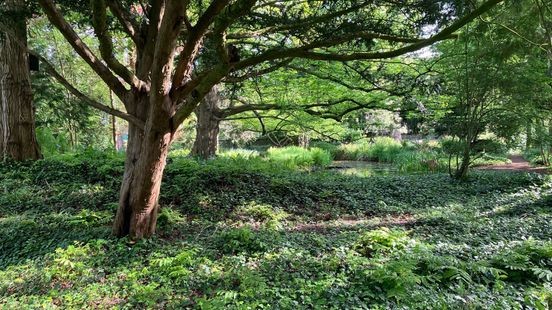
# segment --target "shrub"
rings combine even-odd
[[[319,148],[312,148],[309,150],[313,161],[314,165],[318,167],[323,167],[327,166],[332,162],[332,158],[331,154],[327,151]]]
[[[378,137],[371,143],[364,141],[352,144],[344,144],[339,147],[340,151],[338,153],[339,159],[348,160],[362,160],[369,161],[390,162],[400,153],[403,148],[402,144],[392,138],[386,137]]]
[[[218,235],[215,242],[217,246],[223,254],[235,254],[244,252],[249,253],[259,252],[265,250],[266,246],[254,232],[250,228],[246,227],[242,227],[240,228],[235,228],[227,230],[223,232]]]
[[[166,229],[174,226],[185,221],[186,218],[179,211],[169,207],[161,207],[160,213],[159,213],[157,221],[157,225],[162,229]]]
[[[332,158],[336,158],[339,153],[339,145],[334,144],[332,143],[321,141],[315,141],[317,142],[313,142],[309,145],[313,148],[318,148],[326,151],[329,152],[332,157]]]
[[[286,219],[290,215],[282,210],[278,208],[273,208],[272,206],[265,204],[257,204],[253,202],[246,205],[242,206],[238,208],[234,211],[234,216],[238,219],[242,221],[250,221],[257,222],[263,224],[267,228],[271,229],[280,228],[282,225],[282,221]]]
[[[491,261],[493,265],[506,271],[508,276],[508,280],[516,282],[535,281],[539,280],[552,282],[552,242],[538,242],[532,239],[530,239],[517,244],[517,245],[494,256]]]
[[[366,257],[371,257],[376,254],[381,253],[388,253],[392,251],[403,249],[414,242],[413,240],[408,237],[406,231],[399,229],[392,229],[385,227],[379,229],[373,230],[365,233],[359,237],[353,247],[354,250]]]
[[[407,150],[397,154],[392,163],[396,165],[401,172],[439,172],[446,171],[447,167],[447,163],[445,159],[438,153],[434,151],[421,151],[423,150],[415,151]]]

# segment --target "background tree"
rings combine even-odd
[[[113,149],[113,131],[112,126],[113,116],[85,104],[49,75],[44,72],[33,75],[33,87],[35,91],[36,118],[38,139],[44,152],[48,153],[73,152],[88,148],[105,149]],[[51,64],[55,64],[60,74],[66,78],[71,84],[97,101],[104,102],[110,107],[113,99],[113,108],[119,108],[123,105],[110,94],[110,90],[84,61],[76,55],[73,49],[66,41],[61,33],[54,28],[44,16],[36,16],[29,21],[29,44],[34,50],[44,56]],[[68,16],[75,30],[92,49],[97,53],[97,47],[94,39],[86,34],[88,30],[83,24],[80,16],[74,12]],[[128,62],[126,37],[119,36],[114,37],[114,47],[118,55],[122,55],[124,61]],[[118,140],[126,124],[116,121],[116,132]]]
[[[357,127],[366,125],[364,111],[374,109],[389,111],[388,114],[418,110],[418,105],[403,107],[403,103],[415,93],[428,86],[425,82],[439,59],[423,62],[409,56],[404,56],[392,61],[375,60],[368,62],[357,61],[345,62],[319,62],[296,59],[287,61],[239,76],[226,77],[222,84],[213,89],[217,94],[207,96],[195,112],[198,117],[196,136],[191,155],[206,158],[215,157],[220,123],[226,120],[253,120],[249,127],[257,121],[256,131],[265,136],[268,132],[272,135],[277,131],[281,133],[282,125],[289,127],[296,123],[303,123],[303,132],[295,134],[308,139],[306,132],[311,132],[324,140],[336,140],[328,135],[324,136],[314,132],[311,123],[320,121],[315,118],[330,120],[338,123],[344,121]],[[268,119],[276,120],[274,126],[270,126]],[[364,136],[363,132],[369,129],[361,128],[359,137]]]
[[[550,116],[551,80],[547,73],[547,43],[539,44],[547,37],[545,27],[535,33],[534,29],[539,29],[539,24],[547,18],[535,19],[544,8],[539,1],[531,1],[521,3],[512,3],[503,7],[495,16],[478,19],[455,43],[447,42],[440,44],[440,57],[449,57],[442,64],[440,75],[442,91],[446,96],[439,99],[444,107],[450,111],[443,119],[446,128],[445,132],[455,137],[457,143],[448,142],[449,150],[456,159],[452,161],[453,175],[457,178],[466,178],[469,166],[475,158],[491,147],[488,141],[481,140],[481,134],[489,133],[509,144],[515,143],[521,131],[527,130],[527,146],[533,144],[541,146],[542,157],[546,157],[546,152],[549,148],[548,127]],[[522,35],[526,31],[532,35]]]
[[[27,8],[24,0],[2,0],[0,4],[0,24],[9,26],[10,32],[0,31],[0,159],[11,158],[17,160],[37,159],[41,157],[40,150],[36,140],[33,101],[31,86],[29,62],[26,48],[20,44],[26,45],[27,39],[27,28],[26,24]]]

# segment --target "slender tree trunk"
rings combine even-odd
[[[23,0],[7,0],[4,5],[9,11],[2,21],[9,24],[13,32],[9,35],[0,31],[0,159],[7,158],[18,160],[39,159],[41,155],[36,139],[34,115],[28,60],[28,56],[25,49],[18,44],[26,41],[26,21],[20,13],[25,4]],[[18,38],[11,38],[12,35]]]
[[[532,141],[532,129],[531,122],[529,121],[527,121],[526,126],[526,139],[525,148],[527,152],[531,147]]]
[[[69,141],[71,150],[75,150],[76,148],[75,138],[74,133],[73,127],[70,120],[69,122],[68,128],[69,130]]]
[[[472,139],[468,139],[465,144],[459,168],[457,162],[457,166],[456,171],[454,178],[455,176],[455,179],[460,180],[466,179],[468,175],[471,158],[471,151]]]
[[[113,144],[115,151],[118,151],[117,142],[116,120],[115,116],[111,115],[111,122],[112,138]],[[111,108],[115,109],[114,104],[114,100],[113,93],[114,92],[110,91],[110,104]]]
[[[197,117],[196,133],[196,137],[192,148],[191,155],[205,159],[211,158],[215,156],[218,148],[218,138],[220,127],[220,119],[216,117],[215,112],[218,108],[218,105],[220,100],[220,96],[216,87],[214,87],[206,96],[195,112]]]
[[[466,179],[468,175],[469,167],[471,156],[469,155],[469,151],[468,151],[464,153],[461,161],[460,166],[457,170],[455,176],[456,179],[461,180]]]
[[[551,164],[552,144],[552,120],[549,120],[547,126],[548,130],[546,130],[546,125],[543,119],[543,131],[542,144],[541,151],[544,165],[548,166]],[[546,131],[548,132],[546,136]]]

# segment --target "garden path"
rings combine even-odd
[[[509,157],[512,163],[506,164],[492,165],[480,167],[480,169],[487,170],[494,170],[517,171],[522,171],[538,173],[545,174],[551,174],[552,171],[546,167],[542,166],[532,167],[528,161],[521,156],[518,155],[514,155]]]

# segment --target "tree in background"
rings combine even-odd
[[[495,16],[480,19],[461,35],[457,42],[447,42],[440,44],[441,57],[448,57],[441,70],[442,86],[445,96],[440,99],[442,106],[450,111],[443,119],[446,128],[445,133],[450,134],[454,139],[445,144],[451,155],[451,174],[458,179],[466,178],[469,167],[476,158],[496,147],[496,143],[481,138],[482,134],[491,133],[504,142],[514,143],[520,132],[527,128],[527,145],[533,145],[540,148],[542,159],[547,158],[547,151],[550,147],[548,127],[551,119],[552,85],[547,66],[548,44],[543,38],[548,38],[546,27],[539,26],[552,12],[545,9],[544,3],[536,0],[528,0],[522,3],[518,2],[503,6]]]
[[[440,60],[423,62],[415,57],[404,56],[392,61],[376,60],[369,62],[356,61],[344,62],[319,62],[295,59],[265,69],[240,76],[227,77],[204,100],[196,111],[197,118],[196,137],[191,155],[209,159],[216,155],[219,127],[221,122],[231,120],[258,120],[257,130],[262,136],[269,135],[275,140],[276,131],[283,135],[282,126],[288,127],[303,128],[301,133],[293,131],[301,141],[309,141],[308,131],[325,140],[335,140],[331,134],[322,134],[313,129],[312,123],[318,119],[332,120],[337,123],[345,122],[359,130],[359,139],[370,130],[366,121],[366,110],[380,110],[380,115],[419,110],[419,106],[403,107],[404,102],[425,87],[427,77],[431,76],[433,68]],[[270,126],[271,120],[275,120],[275,124]],[[247,126],[251,129],[251,121]]]
[[[33,102],[28,55],[25,46],[27,41],[26,10],[25,0],[2,0],[0,4],[0,24],[9,26],[9,33],[0,29],[0,159],[10,158],[16,160],[33,160],[41,157],[41,153],[36,139]]]
[[[33,75],[33,89],[35,90],[36,122],[38,140],[45,155],[58,153],[71,152],[89,148],[108,149],[114,149],[112,138],[113,132],[113,116],[98,110],[84,103],[44,71]],[[51,64],[55,64],[59,73],[74,86],[99,102],[105,102],[109,107],[116,108],[122,107],[120,101],[110,94],[110,90],[83,60],[75,56],[75,52],[66,41],[61,33],[54,28],[44,16],[36,15],[29,20],[28,31],[29,46],[35,51],[43,55]],[[73,13],[69,16],[76,32],[82,37],[84,42],[90,46],[96,51],[94,38],[86,35],[87,30],[79,16]],[[125,55],[125,38],[120,35],[113,38],[117,54]],[[116,132],[118,140],[122,130],[125,131],[126,122],[116,121]]]

